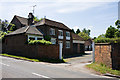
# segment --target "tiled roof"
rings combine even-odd
[[[23,27],[12,32],[8,34],[7,35],[7,36],[12,35],[20,34],[23,33],[32,34],[39,35],[43,35],[36,27],[30,26],[25,26],[27,27]]]
[[[19,20],[21,24],[26,25],[28,24],[28,22],[27,18],[22,17],[15,15],[15,17]]]
[[[73,40],[78,40],[83,41],[85,40],[78,35],[74,33],[72,33],[72,36]]]
[[[44,18],[39,22],[34,25],[36,26],[43,25],[47,25],[59,28],[68,30],[72,30],[71,29],[67,27],[67,26],[60,22],[58,22]]]

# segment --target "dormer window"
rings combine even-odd
[[[55,35],[55,29],[51,28],[50,29],[50,35]]]

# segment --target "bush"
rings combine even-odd
[[[120,38],[97,38],[93,41],[95,41],[95,43],[120,43]]]
[[[52,44],[50,41],[42,40],[31,40],[27,43],[33,45],[39,44],[43,44],[47,45]]]
[[[0,39],[1,41],[3,37],[4,39],[4,36],[8,33],[0,31]]]

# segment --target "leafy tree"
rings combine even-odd
[[[39,19],[37,18],[39,17],[34,17],[34,19],[33,19],[36,24],[38,22],[43,18]]]
[[[116,28],[120,28],[120,20],[117,20],[115,23],[115,25],[118,27]]]
[[[84,39],[85,40],[91,39],[90,38],[86,33],[82,32],[81,31],[78,35]]]
[[[80,31],[81,30],[77,29],[76,34],[80,33]]]
[[[74,29],[72,29],[72,32],[75,33]]]
[[[97,37],[99,38],[105,38],[105,34],[102,34]]]
[[[81,31],[87,34],[89,37],[90,35],[90,30],[88,29],[87,31],[85,28]]]
[[[10,23],[9,25],[11,26],[10,29],[10,31],[14,31],[18,28],[15,27],[15,24]]]
[[[0,27],[1,31],[5,32],[9,29],[7,29],[8,25],[8,21],[6,20],[2,21],[0,18]]]
[[[120,32],[117,28],[116,31],[114,35],[115,39],[116,38],[120,37]]]
[[[111,26],[109,27],[108,28],[106,31],[105,36],[107,38],[114,38],[115,32],[116,32],[116,28]]]
[[[97,38],[95,37],[94,37],[93,40]]]

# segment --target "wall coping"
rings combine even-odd
[[[95,43],[95,45],[111,45],[111,43]]]

